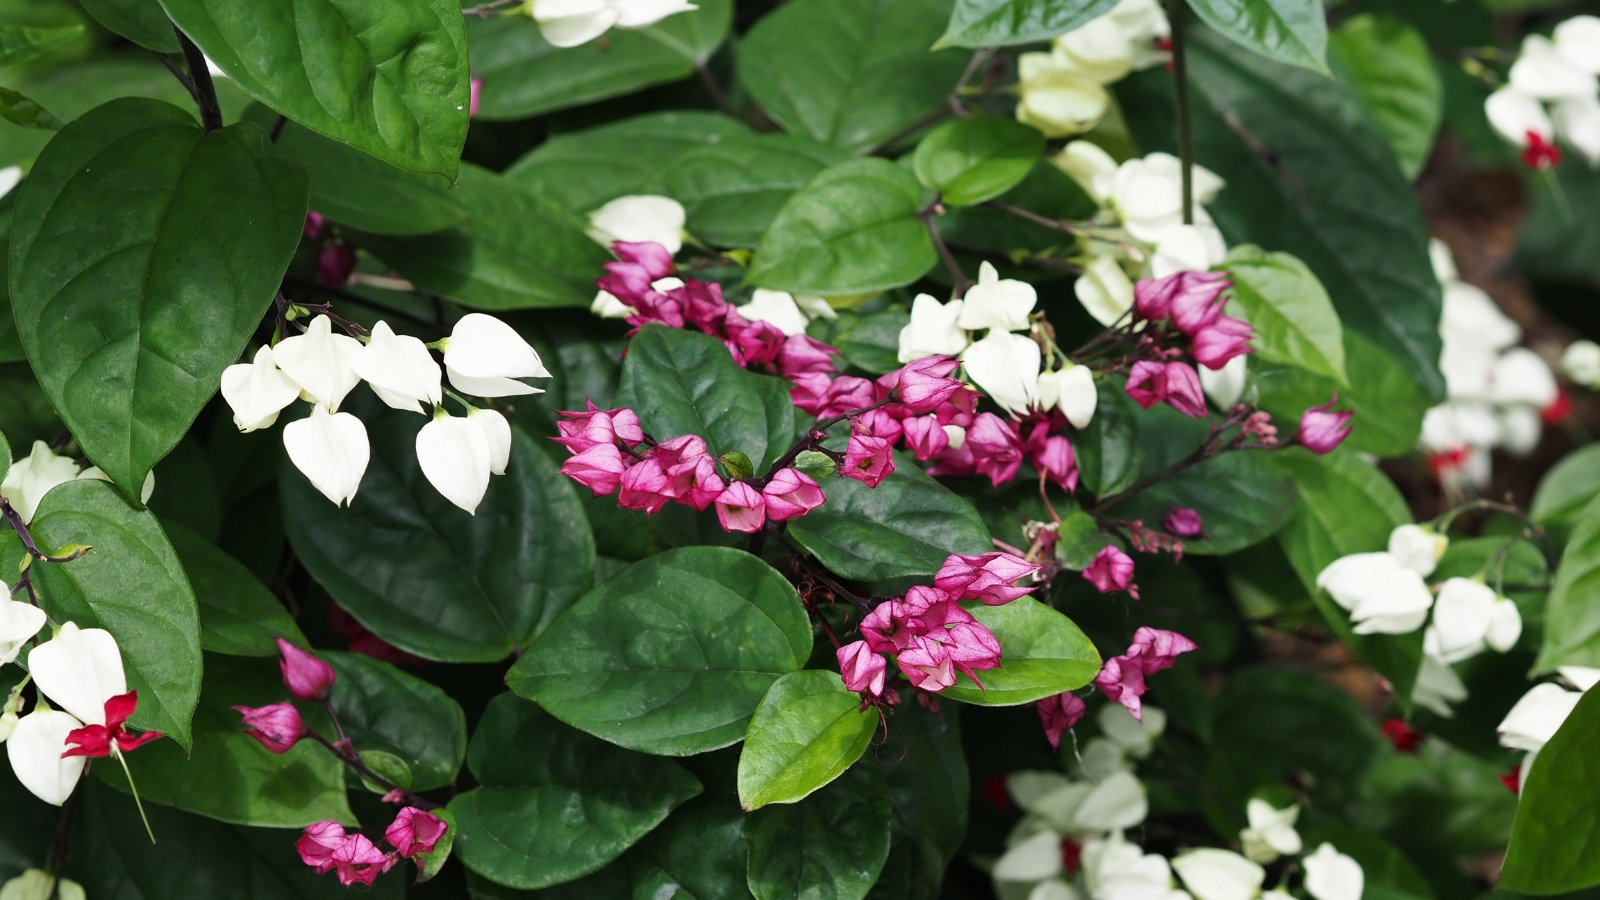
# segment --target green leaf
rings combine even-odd
[[[938,259],[919,213],[922,207],[922,189],[911,172],[885,160],[873,158],[848,161],[823,171],[786,202],[759,243],[745,280],[747,284],[804,294],[841,295],[885,290],[911,283],[931,269]]]
[[[874,705],[863,710],[859,695],[846,689],[838,674],[827,670],[808,670],[786,674],[773,683],[752,716],[739,759],[738,788],[741,806],[749,812],[773,803],[796,803],[836,779],[863,754],[880,724],[880,713]]]
[[[643,193],[658,173],[690,151],[751,134],[746,124],[720,114],[689,109],[645,114],[574,133],[554,135],[521,158],[506,171],[504,176],[556,201],[572,211],[585,214],[620,196]]]
[[[905,853],[909,897],[930,899],[936,897],[944,885],[946,868],[964,842],[968,831],[969,798],[972,794],[970,777],[960,738],[961,705],[945,705],[936,716],[916,703],[899,707],[885,745],[874,750],[889,790],[894,814],[891,865],[895,855]],[[889,869],[887,864],[881,881],[886,881]]]
[[[1444,399],[1445,384],[1438,370],[1440,290],[1429,260],[1427,227],[1391,149],[1352,88],[1324,75],[1267,60],[1202,29],[1189,39],[1195,155],[1228,183],[1208,208],[1230,244],[1254,243],[1268,250],[1292,253],[1314,272],[1332,298],[1346,331],[1358,331],[1394,355],[1431,403]],[[1144,151],[1174,150],[1172,77],[1155,69],[1123,80],[1116,89],[1131,131]]]
[[[495,478],[474,517],[438,495],[421,472],[414,449],[416,433],[426,421],[424,417],[387,409],[363,392],[346,400],[346,409],[358,414],[368,428],[373,456],[352,507],[343,510],[328,503],[285,457],[280,472],[285,530],[300,560],[341,606],[381,639],[417,656],[444,661],[497,661],[525,647],[591,584],[594,543],[571,482],[560,475],[552,459],[516,428],[507,475]]]
[[[688,232],[718,247],[754,247],[790,196],[826,168],[849,158],[848,153],[835,147],[785,135],[735,135],[717,143],[691,149],[656,173],[640,192],[670,196],[685,205]]]
[[[83,628],[104,628],[116,638],[124,664],[128,689],[139,692],[138,709],[128,723],[135,729],[162,731],[187,750],[191,747],[190,724],[200,691],[202,662],[197,604],[180,562],[152,513],[131,508],[110,485],[95,478],[59,485],[43,498],[29,528],[40,547],[50,553],[70,545],[92,545],[93,551],[69,564],[35,564],[31,570],[40,588],[42,606],[56,624],[73,621]]]
[[[1352,430],[1343,447],[1386,457],[1405,456],[1415,448],[1425,413],[1432,405],[1417,382],[1400,361],[1361,333],[1347,327],[1343,332],[1343,348],[1350,385],[1347,391],[1331,378],[1317,375],[1299,367],[1251,359],[1250,366],[1258,396],[1258,404],[1272,415],[1277,426],[1286,432],[1296,428],[1306,408],[1325,404],[1337,393],[1340,408],[1354,412]]]
[[[1339,65],[1339,76],[1354,86],[1391,145],[1404,175],[1414,180],[1429,157],[1443,116],[1444,91],[1426,40],[1420,33],[1399,19],[1365,13],[1348,20],[1332,33],[1330,49]]]
[[[169,521],[163,527],[193,587],[198,604],[201,647],[207,651],[238,656],[274,657],[280,654],[274,639],[282,638],[298,646],[308,646],[305,638],[287,609],[244,565],[185,526]]]
[[[1600,667],[1600,602],[1596,602],[1600,595],[1600,499],[1590,501],[1576,520],[1571,534],[1562,553],[1545,609],[1546,615],[1543,643],[1535,667],[1535,671],[1549,671],[1564,665]]]
[[[468,124],[469,82],[468,54],[460,5],[452,0],[262,0],[243,5],[222,0],[160,0],[169,17],[237,86],[278,112],[311,129],[408,170],[455,179]]]
[[[413,237],[365,236],[359,243],[414,283],[472,308],[494,310],[560,306],[589,306],[595,295],[594,281],[611,256],[584,233],[581,221],[552,201],[524,189],[494,173],[469,164],[463,167],[454,193],[471,214],[471,221],[445,232]]]
[[[1326,74],[1328,69],[1325,59],[1328,39],[1325,13],[1321,0],[1188,0],[1188,4],[1205,23],[1245,48],[1270,59]]]
[[[1593,170],[1581,156],[1574,154],[1553,170],[1555,176],[1527,179],[1524,188],[1530,195],[1530,212],[1518,234],[1517,267],[1533,278],[1554,282],[1588,282],[1600,268],[1600,217],[1571,212],[1594,209],[1600,201],[1600,171]],[[1493,134],[1496,143],[1503,148],[1509,146],[1497,133]],[[1585,299],[1579,299],[1584,308],[1590,306]]]
[[[411,788],[422,792],[453,783],[467,751],[467,729],[465,716],[459,704],[439,688],[392,665],[361,654],[319,651],[319,656],[332,666],[338,676],[329,699],[354,747],[363,753],[383,751],[401,760],[411,772]]]
[[[1547,528],[1569,528],[1600,493],[1600,446],[1588,446],[1572,451],[1548,470],[1541,479],[1534,495],[1529,514],[1534,521]]]
[[[1326,376],[1347,387],[1342,325],[1332,303],[1316,276],[1299,260],[1289,254],[1267,252],[1252,244],[1232,248],[1222,266],[1234,283],[1229,312],[1248,321],[1256,333],[1250,344],[1260,359],[1297,366],[1315,374]]]
[[[1080,511],[1068,514],[1059,524],[1056,554],[1064,567],[1071,571],[1080,572],[1088,568],[1101,550],[1116,543],[1111,537],[1103,532],[1094,517]]]
[[[946,122],[929,132],[918,145],[912,160],[913,171],[926,188],[940,193],[942,202],[949,206],[970,206],[1001,195],[1023,180],[1042,156],[1045,146],[1044,135],[1034,128],[1011,119],[989,116],[977,116]]]
[[[869,582],[907,576],[931,576],[950,554],[979,554],[993,549],[988,530],[975,507],[923,472],[906,454],[895,454],[896,471],[874,488],[841,476],[821,483],[828,502],[804,517],[789,521],[789,534],[828,569],[843,578]]]
[[[1001,647],[1001,667],[981,672],[982,689],[963,674],[958,676],[956,684],[943,692],[945,697],[984,706],[1017,706],[1082,687],[1092,680],[1101,667],[1101,659],[1092,641],[1068,617],[1028,596],[1000,606],[968,605],[968,612],[993,632]]]
[[[569,724],[623,747],[665,755],[688,755],[727,746],[744,738],[747,723],[770,686],[782,675],[799,670],[811,653],[811,628],[794,588],[781,575],[755,557],[735,549],[703,546],[666,551],[631,565],[592,590],[542,634],[506,677],[511,688]]]
[[[792,0],[758,21],[737,47],[741,80],[755,102],[784,129],[863,154],[945,106],[970,57],[959,49],[929,52],[950,12],[952,0]]]
[[[709,60],[728,34],[733,18],[733,0],[704,0],[695,12],[675,14],[649,27],[635,30],[610,30],[601,40],[562,50],[547,44],[535,24],[522,16],[467,20],[467,35],[473,51],[473,72],[483,80],[478,116],[486,120],[520,119],[631,93],[656,85],[680,80],[694,74],[697,65]]]
[[[770,805],[746,817],[742,832],[749,849],[748,886],[758,900],[785,900],[807,894],[837,900],[861,900],[876,881],[888,855],[890,844],[891,802],[883,776],[875,764],[865,763],[848,768],[841,777],[796,804]]]
[[[899,334],[910,321],[909,315],[903,310],[891,308],[864,316],[851,312],[839,313],[840,330],[826,341],[844,356],[848,363],[875,375],[882,375],[899,368],[898,351]]]
[[[345,796],[344,764],[316,742],[304,740],[282,755],[273,754],[245,732],[236,706],[257,707],[288,700],[278,667],[273,661],[208,656],[202,698],[194,716],[192,753],[172,741],[158,740],[126,756],[140,799],[235,824],[297,829],[319,821],[334,820],[352,826],[356,821]],[[95,773],[120,790],[127,791],[127,781],[120,766],[95,766]]]
[[[449,808],[461,825],[457,855],[471,869],[499,883],[515,888],[532,889],[568,882],[601,869],[663,822],[672,810],[702,790],[698,780],[674,761],[632,753],[565,726],[535,705],[506,692],[491,700],[472,740],[470,767],[484,787],[454,797]]]
[[[22,94],[8,88],[0,88],[0,116],[16,125],[49,131],[56,131],[63,127],[63,122],[35,101]]]
[[[1078,28],[1110,11],[1116,4],[1116,0],[957,0],[946,31],[935,46],[957,46],[975,48],[1030,43],[1049,40]]]
[[[222,370],[236,361],[272,300],[301,235],[306,207],[306,177],[296,164],[277,158],[260,129],[239,124],[205,136],[187,113],[158,101],[123,99],[98,107],[59,132],[18,191],[10,252],[10,295],[20,337],[41,384],[88,457],[134,498],[149,471],[175,445],[219,387]]]
[[[1098,496],[1108,496],[1126,489],[1138,480],[1143,464],[1143,452],[1139,443],[1139,409],[1125,391],[1125,378],[1104,378],[1097,381],[1097,404],[1095,414],[1088,427],[1080,432],[1073,442],[1084,488]]]
[[[164,523],[173,522],[191,529],[205,541],[216,542],[220,533],[222,512],[214,474],[205,451],[193,437],[185,436],[155,468],[154,476],[161,489],[152,495],[148,508]]]
[[[41,28],[7,24],[0,26],[0,67],[11,66],[30,61],[70,41],[80,38],[84,33],[84,27],[80,25],[50,28]]]
[[[1312,797],[1351,798],[1377,752],[1380,739],[1370,716],[1351,696],[1307,674],[1276,666],[1257,665],[1233,672],[1217,702],[1214,714],[1215,756],[1223,758],[1244,781],[1245,794],[1258,785],[1280,784],[1293,771],[1311,775]],[[1318,734],[1319,740],[1304,740],[1305,734]],[[1239,797],[1239,809],[1244,807],[1244,797]]]
[[[644,431],[660,442],[691,433],[705,438],[713,456],[735,451],[744,453],[763,472],[789,448],[794,432],[794,415],[785,380],[745,371],[735,364],[725,345],[713,336],[659,325],[645,325],[630,343],[615,402],[638,412]]]
[[[1341,448],[1321,457],[1299,448],[1272,453],[1273,467],[1293,481],[1300,497],[1294,517],[1278,536],[1280,545],[1331,628],[1364,659],[1389,680],[1403,709],[1408,707],[1421,662],[1421,631],[1406,635],[1354,635],[1348,614],[1316,586],[1316,576],[1328,565],[1345,555],[1385,550],[1392,529],[1413,521],[1405,500],[1388,477],[1349,448]]]
[[[106,27],[147,49],[160,53],[177,54],[181,49],[172,26],[158,0],[80,0],[84,10]]]
[[[1600,691],[1587,691],[1550,741],[1541,749],[1524,786],[1499,883],[1503,889],[1525,894],[1559,894],[1600,884],[1600,776],[1593,750],[1600,738]]]

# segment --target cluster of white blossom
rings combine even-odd
[[[19,515],[25,525],[31,522],[43,497],[54,487],[67,482],[80,479],[97,479],[110,482],[110,478],[99,467],[89,466],[83,468],[71,457],[55,454],[44,441],[35,441],[29,456],[14,462],[0,483],[0,493]],[[153,472],[147,474],[141,490],[141,503],[148,503],[154,491],[155,477]]]
[[[444,371],[453,387],[463,394],[491,399],[542,392],[515,379],[550,376],[535,351],[507,324],[491,316],[473,312],[459,319],[449,337],[430,346],[414,337],[399,335],[380,320],[365,341],[333,332],[329,316],[314,317],[304,332],[260,348],[251,362],[231,366],[222,374],[221,393],[233,411],[236,426],[244,433],[271,426],[284,408],[301,398],[312,405],[311,413],[284,426],[283,442],[291,462],[333,503],[352,502],[371,457],[365,425],[356,416],[338,411],[346,396],[364,379],[386,406],[425,415],[424,402],[432,408],[432,419],[417,433],[416,450],[422,472],[442,495],[461,508],[473,514],[486,492],[491,474],[505,474],[512,441],[510,425],[499,412],[466,404],[467,416],[452,416],[444,409],[440,367],[429,353],[429,346],[443,351]]]
[[[1048,137],[1062,137],[1091,130],[1105,114],[1111,102],[1105,86],[1135,71],[1166,63],[1169,58],[1165,45],[1170,34],[1169,22],[1157,0],[1121,0],[1112,10],[1053,40],[1050,51],[1022,53],[1018,58],[1020,98],[1015,111],[1016,119],[1037,128]]]
[[[1561,666],[1558,671],[1564,683],[1546,682],[1535,685],[1517,702],[1498,726],[1500,743],[1507,748],[1527,751],[1519,771],[1519,793],[1541,749],[1550,740],[1572,712],[1584,693],[1600,681],[1600,669],[1575,666]]]
[[[520,10],[536,22],[544,39],[553,46],[563,48],[579,46],[597,38],[613,27],[624,29],[646,28],[672,15],[697,9],[694,5],[683,0],[526,0]]]
[[[1558,139],[1578,150],[1592,166],[1600,165],[1600,29],[1600,18],[1582,14],[1559,23],[1549,38],[1535,33],[1525,37],[1515,63],[1510,68],[1508,82],[1485,101],[1485,112],[1490,124],[1508,140],[1524,148],[1526,162],[1535,169],[1555,164],[1560,159],[1553,146]]]

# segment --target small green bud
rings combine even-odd
[[[730,451],[719,456],[718,460],[730,474],[731,478],[736,480],[753,477],[754,473],[753,466],[749,458],[744,453],[737,451]]]

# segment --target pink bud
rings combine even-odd
[[[1094,558],[1088,568],[1084,570],[1083,577],[1093,583],[1101,593],[1117,590],[1128,590],[1135,566],[1133,560],[1125,553],[1114,546],[1106,546]]]
[[[400,810],[395,819],[385,831],[385,838],[404,858],[413,859],[419,854],[431,852],[448,828],[447,824],[435,815],[415,807],[408,806]]]
[[[872,406],[877,400],[874,382],[866,379],[852,376],[840,376],[831,382],[824,398],[824,406],[819,415],[825,417],[839,415]]]
[[[902,422],[888,408],[877,408],[858,416],[853,427],[855,433],[882,438],[892,445],[899,440],[903,432]]]
[[[1178,633],[1145,627],[1139,627],[1126,653],[1106,660],[1094,682],[1110,699],[1123,705],[1138,719],[1142,719],[1141,698],[1146,689],[1145,680],[1148,675],[1172,667],[1178,654],[1198,649],[1192,641]]]
[[[1352,412],[1329,412],[1338,400],[1336,393],[1327,404],[1307,409],[1302,417],[1299,430],[1295,440],[1312,452],[1320,455],[1330,453],[1349,435]]]
[[[590,489],[595,497],[609,495],[617,490],[625,468],[621,453],[614,444],[597,444],[563,462],[560,472]]]
[[[277,754],[287,753],[307,732],[298,710],[290,703],[284,702],[257,708],[238,706],[231,707],[243,715],[243,723],[247,729],[244,733],[255,739],[271,752]]]
[[[1172,667],[1178,655],[1198,649],[1195,642],[1176,632],[1142,626],[1136,630],[1127,655],[1133,656],[1136,652],[1146,675]]]
[[[308,211],[303,226],[302,233],[303,237],[314,239],[319,236],[325,223],[325,217],[319,213]]]
[[[750,323],[740,331],[734,341],[739,351],[738,357],[744,365],[757,365],[776,361],[788,337],[781,329],[769,322],[759,321]]]
[[[925,622],[915,616],[911,607],[906,602],[891,600],[880,604],[864,617],[859,627],[865,641],[873,652],[897,652],[908,648],[913,638],[927,632],[928,628]]]
[[[1131,664],[1123,657],[1113,657],[1105,661],[1100,672],[1095,677],[1094,684],[1105,693],[1108,698],[1123,705],[1135,718],[1142,721],[1141,698],[1146,689],[1143,669],[1136,664]]]
[[[971,426],[967,428],[964,448],[970,451],[977,473],[989,477],[993,485],[997,486],[1014,478],[1022,462],[1022,455],[1020,438],[1012,426],[995,414],[986,412],[976,416]]]
[[[841,677],[847,689],[854,692],[865,693],[875,697],[883,695],[887,668],[885,659],[870,649],[866,641],[856,641],[839,648],[835,653],[841,669]]]
[[[1214,323],[1203,328],[1194,334],[1191,341],[1191,352],[1197,362],[1213,370],[1218,370],[1235,357],[1251,352],[1248,345],[1254,335],[1249,325],[1242,320],[1222,315]]]
[[[334,867],[333,855],[345,842],[346,834],[342,826],[336,821],[324,821],[307,826],[295,846],[304,864],[313,867],[318,874],[326,873]]]
[[[481,93],[483,81],[481,77],[470,79],[469,84],[470,97],[469,102],[469,119],[474,118],[477,114],[479,109],[481,97]]]
[[[827,396],[834,380],[826,373],[813,372],[789,376],[792,382],[790,393],[791,399],[795,407],[811,415],[821,417],[827,403]]]
[[[706,454],[675,465],[668,472],[671,482],[671,496],[680,502],[688,505],[699,511],[704,511],[725,491],[726,483],[716,472],[714,459]]]
[[[1033,576],[1041,568],[1008,553],[993,552],[975,556],[950,555],[935,575],[935,586],[961,600],[978,599],[988,605],[1002,605],[1032,592],[1035,588],[1014,586],[1015,582]]]
[[[1132,367],[1126,383],[1125,393],[1143,409],[1148,409],[1167,398],[1166,365],[1161,362],[1144,360],[1136,362]]]
[[[1001,648],[996,638],[988,628],[975,621],[954,624],[941,635],[936,633],[932,636],[940,638],[946,643],[953,667],[966,674],[981,688],[982,684],[975,671],[997,668],[1001,665]]]
[[[317,262],[318,279],[324,285],[341,289],[348,280],[356,265],[357,259],[355,248],[350,244],[343,242],[334,242],[325,246],[319,254]]]
[[[641,267],[647,284],[663,278],[674,271],[673,255],[662,245],[652,242],[635,242],[617,241],[612,244],[612,251],[621,264],[629,264]],[[607,263],[606,268],[610,271],[614,271],[613,264]]]
[[[840,474],[874,488],[885,478],[894,471],[891,442],[885,438],[856,433],[852,434],[847,445],[844,463],[840,470]]]
[[[956,595],[936,587],[918,585],[909,589],[903,602],[908,615],[922,622],[925,627],[925,632],[937,638],[937,631],[950,625],[974,622],[973,616],[959,605]]]
[[[723,528],[731,532],[754,533],[762,528],[766,520],[765,502],[761,494],[746,482],[733,482],[715,500],[716,513]]]
[[[810,511],[823,505],[826,499],[818,484],[808,476],[792,468],[784,468],[777,472],[763,490],[768,518],[774,521],[783,521],[805,515]]]
[[[831,374],[835,369],[832,356],[838,352],[830,346],[804,334],[796,334],[787,337],[779,351],[776,360],[779,372],[785,377],[792,378],[797,375],[814,373]]]
[[[901,424],[907,446],[918,460],[927,461],[937,456],[949,446],[949,436],[935,414],[903,419]]]
[[[955,358],[946,356],[931,356],[916,360],[894,373],[898,375],[898,396],[907,413],[917,415],[933,412],[947,400],[964,387],[962,382],[945,377],[960,364]]]
[[[1165,368],[1166,402],[1175,409],[1193,419],[1206,416],[1206,402],[1198,376],[1193,367],[1181,362],[1169,362]]]
[[[1171,535],[1182,538],[1192,538],[1200,536],[1203,530],[1203,520],[1199,513],[1191,508],[1179,508],[1175,507],[1170,509],[1163,520],[1163,528]]]
[[[1170,313],[1173,324],[1181,331],[1192,336],[1221,317],[1225,302],[1221,295],[1231,284],[1224,273],[1191,271],[1179,273],[1172,277],[1178,279],[1179,289],[1172,295]]]
[[[942,691],[955,683],[955,671],[948,647],[924,635],[911,638],[910,647],[897,655],[897,664],[914,687],[931,692]]]
[[[326,699],[336,677],[333,668],[309,652],[301,649],[281,638],[277,638],[276,642],[281,654],[280,665],[284,682],[294,699],[304,701],[320,701]]]
[[[670,479],[657,460],[652,457],[636,464],[622,473],[619,480],[620,493],[618,499],[619,506],[623,508],[642,510],[649,514],[654,514],[664,507],[669,499]]]
[[[1048,478],[1069,494],[1075,490],[1079,479],[1079,470],[1073,449],[1068,439],[1060,435],[1050,435],[1044,441],[1044,447],[1039,451],[1031,454],[1031,459],[1037,472]]]
[[[1082,718],[1086,709],[1085,702],[1070,691],[1037,701],[1037,709],[1047,738],[1053,750],[1058,750],[1062,735]]]
[[[379,850],[369,839],[360,834],[353,834],[346,837],[343,843],[333,851],[332,860],[340,883],[346,887],[356,883],[370,886],[379,874],[385,872],[394,865],[395,859]]]

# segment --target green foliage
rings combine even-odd
[[[1562,553],[1546,605],[1544,639],[1536,665],[1537,671],[1549,671],[1561,665],[1600,667],[1600,604],[1595,603],[1596,592],[1600,590],[1600,500],[1591,500],[1575,520],[1571,534]]]
[[[1347,386],[1342,325],[1330,299],[1312,272],[1290,254],[1266,252],[1250,244],[1233,248],[1223,266],[1235,285],[1229,312],[1249,322],[1256,333],[1251,345],[1260,360],[1292,365]]]
[[[824,669],[788,673],[773,683],[752,716],[739,759],[738,788],[742,808],[750,812],[773,803],[792,804],[802,800],[840,776],[860,758],[881,724],[877,707],[861,708],[860,697],[845,688],[840,678]]]
[[[951,206],[969,206],[999,196],[1023,180],[1039,160],[1044,150],[1044,136],[1034,128],[1007,119],[984,117],[949,121],[935,128],[919,142],[911,166],[924,187],[939,193],[942,202]]]
[[[323,652],[318,654],[336,670],[337,678],[329,700],[354,748],[364,755],[373,751],[385,752],[404,766],[411,789],[420,791],[438,788],[454,782],[467,749],[466,718],[459,704],[439,688],[388,663],[358,653]]]
[[[1443,114],[1443,88],[1426,41],[1421,34],[1398,19],[1370,14],[1357,16],[1343,23],[1331,36],[1330,48],[1339,65],[1340,74],[1353,85],[1390,143],[1406,178],[1418,176],[1432,149]]]
[[[176,36],[168,19],[158,0],[82,0],[83,9],[108,29],[150,50],[160,53],[177,53],[180,49]]]
[[[1019,44],[1050,39],[1073,30],[1110,11],[1116,4],[1115,0],[957,0],[947,30],[936,46],[980,47]]]
[[[185,526],[165,521],[162,526],[187,575],[198,602],[201,646],[205,651],[240,656],[278,656],[275,638],[283,638],[299,646],[306,646],[306,640],[289,612],[243,564]]]
[[[890,849],[891,802],[882,774],[870,763],[852,766],[840,778],[797,803],[769,806],[745,818],[742,833],[750,852],[748,887],[758,900],[779,900],[809,892],[841,900],[861,900],[877,880]]]
[[[1101,659],[1093,644],[1070,619],[1028,596],[1000,606],[968,605],[970,614],[993,632],[1001,647],[1001,667],[981,673],[981,687],[964,674],[957,675],[957,683],[944,693],[954,699],[985,706],[1010,706],[1028,703],[1088,685],[1100,668]]]
[[[0,25],[0,67],[16,65],[30,61],[82,36],[84,32],[83,26],[71,26],[52,28],[37,28],[14,25]]]
[[[687,231],[718,247],[755,247],[789,197],[823,170],[850,157],[847,151],[803,138],[784,135],[735,135],[718,143],[692,148],[655,173],[640,191],[672,197],[682,203],[687,213]]]
[[[1328,38],[1325,14],[1320,0],[1189,0],[1188,6],[1208,25],[1239,44],[1267,58],[1323,73],[1328,72],[1325,60]]]
[[[1600,734],[1600,693],[1586,693],[1551,740],[1539,752],[1536,763],[1529,772],[1518,808],[1500,883],[1507,890],[1536,895],[1558,894],[1600,884],[1600,848],[1595,847],[1597,799],[1600,794],[1600,772],[1596,768],[1592,749]]]
[[[1403,456],[1415,449],[1425,413],[1431,405],[1425,393],[1401,362],[1365,336],[1351,329],[1343,330],[1343,349],[1349,381],[1348,391],[1331,378],[1317,375],[1300,367],[1251,359],[1250,367],[1259,405],[1273,416],[1275,425],[1286,432],[1296,427],[1306,409],[1325,404],[1337,393],[1340,409],[1353,411],[1352,431],[1344,446],[1385,457]]]

